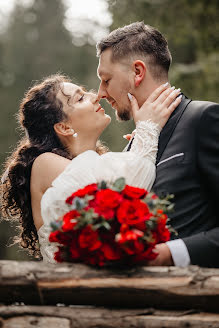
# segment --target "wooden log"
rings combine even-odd
[[[185,312],[181,311],[160,311],[153,309],[122,309],[118,310],[114,309],[108,309],[88,307],[73,306],[65,307],[43,306],[0,306],[0,328],[34,328],[57,327],[68,328],[72,327],[77,328],[110,328],[114,327],[125,328],[178,328],[183,328],[187,327],[194,328],[219,328],[219,314],[207,313],[199,312],[193,313],[190,311]]]
[[[28,262],[0,261],[0,303],[5,304],[11,304],[15,302],[22,302],[26,304],[37,305],[54,305],[58,303],[84,305],[107,306],[130,308],[154,307],[160,309],[196,309],[204,311],[219,312],[219,269],[214,269],[200,268],[195,266],[191,266],[187,268],[167,267],[147,267],[125,268],[117,270],[96,269],[80,264],[59,264],[49,265],[42,262]]]

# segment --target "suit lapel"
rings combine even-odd
[[[160,161],[162,155],[172,135],[181,117],[187,106],[191,101],[191,99],[186,98],[184,95],[183,96],[182,100],[180,104],[175,110],[162,130],[159,138],[158,151],[157,157],[156,164]]]
[[[134,140],[134,136],[129,142],[127,146],[125,147],[124,151],[130,151],[132,144]]]
[[[183,113],[188,105],[191,101],[191,99],[188,99],[184,94],[182,100],[180,104],[175,110],[162,130],[159,138],[158,151],[157,157],[156,164],[159,162],[162,155],[174,131]],[[135,137],[133,137],[125,148],[124,151],[130,151],[134,138]]]

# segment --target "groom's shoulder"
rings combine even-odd
[[[219,104],[214,102],[208,101],[195,100],[191,100],[188,106],[191,108],[192,107],[199,109],[200,111],[204,111],[210,108],[214,107],[218,108],[219,106]]]
[[[203,116],[207,116],[211,114],[212,113],[216,113],[214,114],[219,115],[219,104],[214,102],[208,101],[195,100],[191,100],[189,103],[187,109],[188,107],[187,114],[188,112],[189,116],[193,116],[193,118],[200,118],[200,120]]]

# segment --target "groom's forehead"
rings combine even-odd
[[[109,72],[109,71],[112,67],[113,63],[111,59],[111,49],[106,49],[108,50],[102,51],[104,52],[100,55],[98,68],[97,69],[97,73],[100,77],[105,74]]]
[[[115,63],[102,63],[100,62],[97,69],[97,75],[101,80],[101,78],[106,76],[110,76],[119,70],[117,66],[119,66]]]
[[[101,67],[100,69],[100,65],[97,70],[97,76],[100,78],[108,74],[110,72],[106,70],[103,70]]]

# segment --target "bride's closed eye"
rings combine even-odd
[[[84,95],[82,95],[78,100],[79,102],[83,101],[84,97]]]

